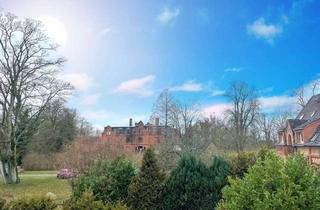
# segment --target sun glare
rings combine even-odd
[[[53,42],[58,44],[63,47],[64,46],[66,45],[67,38],[67,34],[65,25],[59,20],[56,18],[48,16],[43,16],[45,17],[40,17],[39,20],[42,21],[45,27],[45,29],[49,37]]]

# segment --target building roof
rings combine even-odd
[[[316,131],[312,137],[309,142],[305,143],[304,146],[320,146],[320,127],[319,125]]]
[[[305,106],[300,112],[297,116],[296,119],[303,120],[314,121],[312,120],[319,119],[320,117],[320,94],[318,94],[313,96],[309,99],[309,100]]]
[[[307,121],[308,123],[308,120],[304,120],[303,118],[303,120],[299,119],[288,119],[288,122],[291,128],[294,129],[300,126],[301,125],[306,123]]]
[[[305,122],[294,128],[294,130],[299,130],[304,128],[308,125],[320,119],[320,118],[315,118],[317,119],[310,120]]]

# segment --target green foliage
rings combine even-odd
[[[5,203],[6,205],[6,200],[1,198],[0,199],[0,210],[4,209]]]
[[[6,210],[52,210],[56,208],[57,206],[55,203],[55,202],[48,198],[40,197],[42,198],[36,198],[26,199],[26,198],[13,201],[8,204],[3,208]]]
[[[64,145],[69,144],[74,141],[77,133],[77,114],[75,110],[67,108],[63,100],[55,100],[50,103],[44,110],[40,117],[41,123],[37,128],[37,132],[29,140],[27,150],[37,153],[44,154],[61,151],[63,149]]]
[[[110,203],[105,204],[101,201],[97,201],[95,197],[92,192],[88,191],[85,191],[79,199],[72,198],[64,202],[62,210],[127,210],[127,209],[126,205],[119,201],[114,205]]]
[[[271,151],[268,147],[267,145],[263,145],[260,149],[257,154],[257,159],[265,160],[266,157]]]
[[[127,195],[128,187],[132,179],[135,175],[135,169],[129,160],[122,156],[115,159],[111,164],[104,160],[100,160],[96,162],[94,166],[90,169],[88,173],[84,174],[77,179],[73,184],[73,194],[75,198],[80,198],[85,191],[89,189],[92,191],[97,200],[100,200],[106,203],[111,202],[113,203],[119,200],[127,200]]]
[[[198,160],[194,156],[186,155],[181,158],[178,164],[177,168],[172,171],[170,177],[166,182],[164,191],[163,192],[163,209],[174,210],[187,209],[185,210],[204,209],[210,209],[220,200],[221,194],[221,190],[227,183],[227,176],[230,172],[230,166],[226,161],[219,157],[214,157],[213,165],[210,168]]]
[[[257,159],[256,154],[253,152],[240,152],[242,153],[233,154],[229,156],[229,158],[232,168],[232,176],[239,178],[241,178],[248,172],[249,168],[255,164]]]
[[[158,160],[157,160],[154,149],[147,149],[144,154],[141,169],[138,175],[133,180],[129,187],[128,192],[128,203],[131,209],[136,210],[144,210],[146,209],[151,210],[155,210],[160,208],[161,202],[161,191],[163,182],[165,178],[165,174],[164,174],[159,166]]]
[[[128,207],[122,202],[118,201],[116,204],[112,205],[113,204],[108,204],[107,207],[108,210],[128,210]]]
[[[227,177],[231,174],[231,166],[227,161],[222,158],[218,156],[214,156],[213,163],[210,169],[212,173],[212,176],[214,180],[215,195],[213,199],[214,205],[221,199],[222,195],[222,190],[228,183]]]
[[[85,191],[81,196],[79,199],[72,198],[63,203],[63,210],[108,210],[108,208],[104,205],[102,201],[96,201],[96,199],[92,192],[88,191]]]
[[[313,210],[320,209],[320,178],[313,169],[309,166],[304,157],[300,155],[292,156],[286,161],[285,161],[274,153],[267,153],[264,160],[260,158],[257,162],[242,179],[238,179],[230,178],[230,186],[225,187],[223,190],[223,199],[217,208],[220,210],[233,210],[244,209],[253,210],[258,209],[262,210],[275,209],[308,209]]]

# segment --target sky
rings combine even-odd
[[[187,0],[183,1],[115,0],[0,0],[0,7],[5,12],[10,12],[22,18],[34,18],[42,21],[50,38],[61,46],[57,51],[67,59],[59,77],[74,84],[75,90],[68,103],[71,108],[76,108],[80,114],[96,127],[101,129],[107,125],[127,125],[130,117],[137,121],[147,121],[152,110],[152,106],[160,92],[168,87],[174,96],[185,103],[200,103],[202,114],[222,116],[223,111],[228,108],[229,103],[223,95],[232,81],[243,81],[258,91],[263,112],[273,113],[291,106],[294,102],[292,91],[302,85],[306,87],[319,78],[320,44],[320,0],[261,0],[257,1],[247,0]]]

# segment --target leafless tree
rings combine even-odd
[[[12,14],[1,14],[0,19],[0,107],[1,113],[0,136],[0,170],[6,184],[19,182],[17,171],[16,156],[16,149],[18,140],[25,131],[36,122],[48,103],[53,99],[70,93],[71,87],[70,85],[61,81],[56,78],[59,68],[65,60],[55,53],[58,46],[50,44],[48,38],[43,32],[41,23],[37,21],[29,19],[21,20]],[[20,126],[21,120],[21,115],[25,110],[30,113],[27,125]],[[19,130],[22,126],[25,130]]]
[[[166,127],[170,126],[172,123],[171,121],[174,107],[175,105],[174,97],[171,94],[169,90],[170,89],[164,89],[160,94],[153,106],[153,112],[151,116],[151,120],[154,121],[156,117],[160,119],[160,123]]]
[[[319,80],[315,80],[317,81],[312,82],[309,88],[306,88],[306,87],[302,85],[302,86],[295,90],[294,89],[293,95],[296,97],[297,103],[301,108],[304,108],[309,98],[313,96],[319,92],[320,82]]]
[[[261,137],[261,140],[264,141],[267,146],[270,147],[272,146],[276,139],[275,138],[274,132],[278,132],[276,130],[275,117],[271,116],[267,116],[266,114],[262,113],[257,117],[257,125],[259,129],[259,133]]]
[[[234,130],[235,136],[235,142],[238,153],[239,152],[244,150],[244,146],[246,142],[248,129],[253,124],[257,117],[259,109],[259,105],[257,97],[256,92],[253,88],[248,87],[247,83],[239,82],[232,82],[230,87],[226,94],[227,98],[231,101],[232,108],[228,109],[226,113],[229,119]]]
[[[77,124],[78,130],[78,136],[81,137],[86,137],[94,135],[98,136],[97,134],[99,133],[94,133],[94,130],[92,126],[85,118],[81,117],[78,117],[80,118],[76,121],[78,121],[78,126]],[[98,132],[97,130],[96,132]]]

